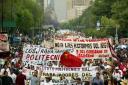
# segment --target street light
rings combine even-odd
[[[115,44],[116,44],[120,43],[118,41],[118,31],[117,27],[118,28],[116,24],[116,29],[115,36]]]
[[[99,29],[100,31],[100,21],[97,21],[96,26],[98,31]]]

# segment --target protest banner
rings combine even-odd
[[[40,80],[45,80],[46,77],[51,77],[52,79],[52,83],[56,85],[60,83],[60,77],[64,76],[65,78],[66,79],[67,79],[70,84],[70,82],[74,76],[74,78],[78,78],[78,77],[82,79],[82,81],[86,80],[84,81],[91,81],[89,80],[93,78],[91,77],[94,77],[96,73],[95,68],[96,70],[96,66],[93,66],[93,68],[92,66],[88,72],[87,67],[71,67],[73,68],[69,67],[71,68],[67,67],[62,68],[60,67],[42,67],[41,71],[42,71],[41,75],[38,76],[42,76],[40,78]],[[27,76],[31,76],[33,71],[29,69],[24,68],[23,71],[23,73],[27,75]]]
[[[52,79],[53,81],[51,82],[56,83],[60,83],[58,82],[60,79],[60,77],[64,76],[66,80],[67,78],[68,81],[72,80],[73,76],[74,78],[78,78],[78,77],[82,79],[83,80],[88,80],[89,81],[94,75],[95,77],[96,71],[95,72],[96,67],[94,66],[95,67],[91,67],[90,71],[87,70],[87,67],[71,67],[73,68],[69,67],[71,68],[67,67],[62,68],[60,67],[43,67],[42,71],[43,70],[42,76],[44,77],[48,76],[52,77]]]
[[[0,34],[0,52],[8,52],[9,50],[9,46],[8,35],[6,34]]]
[[[29,65],[27,64],[32,65],[39,65],[43,64],[43,66],[45,62],[50,61],[60,61],[60,58],[63,52],[67,50],[68,51],[71,53],[75,53],[76,52],[72,49],[68,49],[58,50],[45,48],[37,46],[29,46],[31,45],[24,47],[23,50],[23,58],[22,59],[25,65]]]
[[[58,38],[57,40],[57,37],[54,41],[54,48],[57,49],[74,48],[72,49],[76,50],[76,56],[79,56],[81,58],[92,58],[90,59],[97,58],[107,58],[111,57],[111,54],[108,43],[108,39],[94,39],[78,38]]]

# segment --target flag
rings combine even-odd
[[[61,55],[60,64],[61,64],[67,67],[82,67],[80,66],[84,63],[83,62],[80,58],[75,56],[75,55],[70,54],[70,53],[66,51]]]
[[[115,52],[113,47],[111,45],[108,39],[108,45],[112,56],[114,60],[119,61],[119,58],[117,57],[117,53]]]

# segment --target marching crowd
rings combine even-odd
[[[6,57],[5,59],[0,59],[0,85],[128,85],[128,50],[126,49],[121,49],[117,51],[116,51],[118,59],[119,60],[112,60],[111,58],[105,61],[101,59],[93,60],[89,59],[89,60],[86,59],[83,64],[82,67],[87,67],[91,74],[84,77],[77,76],[71,76],[71,80],[68,79],[64,76],[60,76],[59,83],[53,84],[54,79],[52,79],[52,76],[48,76],[44,78],[46,79],[42,79],[41,76],[43,72],[44,71],[40,71],[40,72],[35,69],[31,76],[29,76],[29,77],[22,72],[24,67],[24,65],[22,61],[22,56],[17,54],[21,54],[18,52],[16,52],[15,55],[10,55],[10,57]],[[91,72],[90,68],[94,66],[96,66],[95,71]],[[54,66],[54,63],[52,62],[48,65],[50,66]],[[29,67],[28,69],[30,69]]]
[[[93,73],[94,75],[87,76],[84,78],[82,78],[78,76],[76,77],[72,76],[72,79],[70,81],[64,76],[60,76],[59,84],[58,85],[127,85],[128,83],[127,78],[128,80],[128,62],[126,61],[110,61],[111,59],[109,61],[105,62],[104,62],[101,60],[85,60],[84,65],[83,63],[82,67],[88,67],[88,71],[89,70],[94,66],[97,66],[94,73]],[[32,76],[28,77],[24,74],[22,73],[22,69],[24,65],[23,66],[22,59],[20,58],[8,58],[3,60],[5,62],[1,64],[0,73],[0,85],[27,85],[27,84],[34,85],[57,85],[57,83],[56,84],[52,84],[52,82],[53,80],[51,76],[45,77],[45,80],[42,80],[40,75],[42,74],[36,70],[34,71]],[[25,82],[25,80],[29,80],[29,83],[27,82]],[[31,81],[31,84],[30,83]]]

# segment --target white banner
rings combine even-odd
[[[75,54],[76,52],[72,49],[65,49],[61,50],[49,49],[37,46],[27,46],[23,48],[23,59],[22,59],[25,65],[29,65],[27,64],[34,65],[38,65],[43,64],[48,61],[60,61],[60,58],[63,52],[67,50],[68,51],[71,53]]]
[[[68,68],[64,67],[66,68],[54,67],[42,67],[42,71],[41,69],[42,72],[39,72],[39,76],[42,76],[40,77],[41,79],[39,80],[45,80],[45,77],[51,77],[52,79],[52,83],[53,83],[57,85],[59,82],[60,84],[60,77],[66,77],[64,78],[68,80],[69,83],[71,81],[74,76],[74,78],[78,78],[78,77],[82,79],[84,81],[90,81],[90,79],[96,75],[96,67],[98,66],[93,66],[89,68],[91,69],[89,70],[88,71],[88,67],[76,67],[70,68],[66,67]],[[29,69],[25,69],[24,67],[23,72],[23,73],[29,75],[27,76],[31,76],[33,71]]]
[[[59,39],[55,39],[54,42],[54,47],[55,49],[59,49],[72,48],[76,50],[76,55],[80,57],[81,58],[106,58],[111,57],[111,53],[108,45],[108,39],[93,39],[77,38],[73,39],[75,38],[57,38]]]

